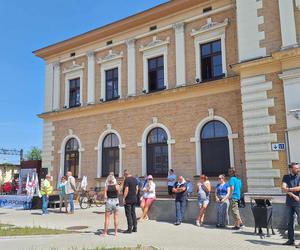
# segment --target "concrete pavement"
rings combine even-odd
[[[6,223],[18,226],[38,226],[59,229],[63,229],[77,227],[82,227],[79,234],[50,236],[40,236],[12,237],[0,238],[0,249],[32,250],[65,249],[76,249],[102,247],[134,247],[138,245],[147,246],[153,246],[159,249],[168,249],[172,250],[181,249],[185,250],[202,249],[273,249],[290,249],[280,245],[285,241],[278,233],[270,238],[263,238],[253,234],[253,228],[246,228],[241,231],[223,230],[214,228],[210,226],[199,228],[191,224],[183,224],[177,227],[172,224],[167,222],[149,221],[139,223],[138,228],[138,233],[128,235],[120,233],[118,237],[111,236],[103,237],[98,235],[99,230],[103,229],[104,215],[104,207],[100,208],[95,207],[85,210],[77,208],[74,215],[61,214],[54,212],[47,216],[38,215],[40,211],[20,211],[4,209],[0,209],[0,223]],[[120,229],[126,229],[126,221],[123,208],[120,211]],[[111,222],[111,229],[113,224]]]

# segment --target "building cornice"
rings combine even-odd
[[[129,97],[122,99],[117,100],[113,102],[107,102],[94,104],[71,109],[67,109],[59,111],[44,113],[37,116],[47,121],[54,121],[63,120],[81,117],[112,112],[134,108],[143,107],[158,104],[165,103],[203,96],[205,96],[235,91],[240,89],[238,76],[234,76],[211,82],[189,85],[183,87],[165,90],[160,92],[153,93],[145,95],[135,96]]]
[[[157,6],[136,14],[115,22],[90,31],[66,40],[40,49],[33,52],[36,56],[43,58],[47,58],[51,55],[59,53],[81,45],[90,43],[101,38],[111,36],[123,31],[128,30],[151,21],[162,18],[166,16],[192,7],[209,1],[206,0],[183,0],[179,1],[171,1]]]
[[[279,72],[296,68],[300,68],[300,47],[295,48],[291,48],[274,52],[269,56],[252,60],[239,63],[230,66],[237,74],[241,75],[242,78],[256,75],[265,74],[275,72]]]

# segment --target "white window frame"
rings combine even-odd
[[[83,104],[83,70],[81,69],[79,70],[73,71],[65,73],[65,102],[64,106],[67,108],[69,108],[70,88],[70,81],[77,78],[80,78],[80,106],[84,105]]]
[[[168,147],[168,169],[170,170],[172,167],[172,144],[175,144],[175,139],[172,139],[171,134],[168,128],[164,125],[163,124],[154,122],[155,123],[150,124],[144,131],[140,143],[138,143],[138,146],[141,147],[142,155],[142,174],[144,177],[147,173],[147,139],[149,134],[151,130],[155,128],[159,128],[163,129],[166,133],[168,137],[167,143]]]
[[[76,139],[79,145],[79,150],[78,148],[79,153],[78,168],[78,179],[82,178],[81,177],[81,173],[82,171],[81,166],[82,152],[84,152],[85,151],[78,136],[75,135],[71,133],[72,134],[70,134],[64,138],[61,144],[61,148],[58,152],[59,155],[60,153],[60,169],[59,173],[60,177],[64,175],[65,161],[65,148],[66,144],[69,140],[73,138]]]
[[[165,57],[164,58],[164,85],[167,90],[168,88],[168,45],[170,42],[169,36],[165,41],[159,40],[158,41],[156,36],[153,36],[153,41],[144,47],[142,46],[139,51],[143,53],[143,91],[149,92],[149,79],[148,72],[149,74],[148,64],[148,60],[154,58],[161,56]]]
[[[101,178],[102,176],[102,171],[103,165],[102,161],[103,151],[103,142],[107,135],[110,134],[114,134],[118,137],[119,143],[119,177],[122,177],[123,169],[123,160],[122,153],[123,149],[127,146],[124,144],[122,144],[122,139],[120,135],[116,130],[109,128],[101,134],[98,140],[98,144],[96,148],[95,146],[95,150],[97,151],[97,178]]]
[[[107,70],[111,70],[115,68],[118,68],[118,94],[120,97],[121,99],[122,95],[122,88],[121,90],[122,83],[121,85],[122,79],[121,80],[122,74],[121,75],[122,70],[122,59],[118,58],[120,59],[114,59],[110,61],[101,63],[101,99],[104,101],[106,101],[106,72]]]
[[[228,133],[229,148],[230,162],[230,166],[232,169],[235,165],[234,150],[233,140],[238,138],[238,134],[233,134],[231,126],[229,122],[221,116],[212,115],[208,117],[207,117],[200,121],[195,131],[195,137],[190,140],[191,142],[195,143],[196,159],[196,175],[201,175],[202,173],[202,160],[201,139],[201,133],[202,129],[208,122],[216,120],[221,122],[226,126]]]
[[[212,23],[210,18],[208,21],[208,25],[203,26],[209,28],[202,28],[199,30],[193,30],[190,36],[194,37],[195,54],[196,64],[196,74],[195,79],[199,79],[201,83],[202,81],[201,60],[201,54],[200,45],[219,40],[221,40],[221,44],[222,64],[222,70],[224,75],[225,73],[225,78],[227,75],[226,52],[226,26],[228,25],[228,21],[227,19],[222,23]]]

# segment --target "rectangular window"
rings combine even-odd
[[[200,45],[201,57],[201,63],[202,81],[205,81],[220,78],[224,76],[223,71],[222,62],[222,58],[221,39],[216,41]]]
[[[76,107],[80,106],[81,105],[80,100],[80,78],[76,78],[69,81],[69,108]]]
[[[118,83],[119,85],[118,72],[118,68],[116,68],[109,70],[105,71],[105,79],[106,98],[105,100],[107,101],[117,99],[119,98]]]
[[[148,59],[148,70],[149,92],[151,92],[165,89],[164,76],[164,58],[163,56],[159,56],[159,57]]]

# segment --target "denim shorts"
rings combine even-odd
[[[203,206],[207,206],[209,203],[209,198],[203,199],[202,199],[198,197],[198,204],[201,209]]]
[[[117,198],[110,198],[108,199],[107,200],[105,206],[105,211],[108,212],[117,212],[119,208],[119,199]]]

